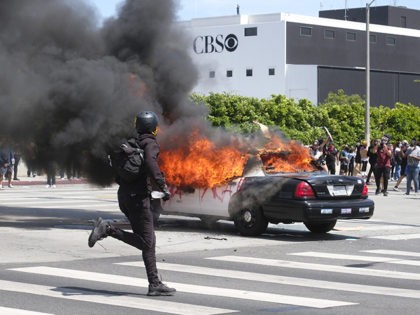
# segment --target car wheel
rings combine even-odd
[[[261,234],[265,232],[267,228],[268,224],[268,220],[264,217],[261,208],[246,208],[239,211],[234,217],[234,222],[235,226],[242,236],[256,236]]]
[[[304,224],[308,229],[309,230],[314,233],[326,233],[332,230],[336,224],[337,222],[337,220],[333,221],[325,222],[304,222]]]

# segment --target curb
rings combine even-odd
[[[47,183],[47,179],[45,178],[46,179],[26,180],[12,180],[12,185],[14,186],[18,186],[39,185],[46,185]],[[86,184],[89,182],[85,179],[69,179],[71,180],[66,179],[62,180],[57,178],[56,183],[58,185],[79,184]],[[7,186],[7,181],[3,181],[3,186]]]

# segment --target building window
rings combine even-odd
[[[245,28],[244,31],[244,35],[247,36],[257,36],[257,27],[248,27],[250,28]]]
[[[390,36],[386,36],[385,41],[386,44],[388,45],[395,46],[396,44],[396,40],[395,38]]]
[[[351,41],[355,41],[356,39],[356,33],[352,32],[347,32],[346,35],[346,40]]]
[[[331,30],[325,30],[324,33],[324,38],[329,39],[334,39],[335,37],[335,31]]]
[[[308,37],[312,36],[312,28],[310,27],[306,27],[302,26],[301,28],[300,26],[300,36],[310,36]]]
[[[377,43],[377,36],[374,34],[370,34],[370,43],[375,44]]]
[[[227,78],[228,77],[232,77],[233,75],[233,71],[231,70],[227,70],[226,73]]]
[[[274,76],[275,74],[275,68],[269,68],[268,71],[268,75],[270,76]]]
[[[246,76],[249,77],[253,76],[253,70],[251,69],[246,69]]]
[[[401,27],[406,28],[407,26],[407,20],[406,16],[401,16]]]
[[[209,78],[215,78],[215,71],[210,71],[209,74]]]

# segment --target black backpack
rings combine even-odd
[[[134,138],[131,138],[121,144],[119,148],[110,153],[109,157],[109,161],[111,166],[114,170],[119,178],[128,183],[136,181],[141,173],[144,163],[144,151],[140,147]]]

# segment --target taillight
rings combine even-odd
[[[362,192],[362,196],[365,197],[369,196],[368,195],[368,188],[365,182],[363,188]]]
[[[304,181],[301,181],[296,187],[295,194],[294,192],[294,197],[299,198],[314,198],[315,196],[315,194],[311,186],[311,185]]]

